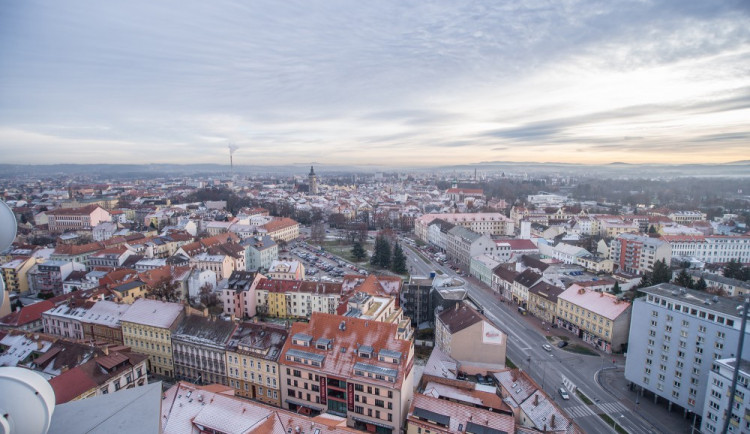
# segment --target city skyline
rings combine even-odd
[[[749,9],[742,1],[708,4],[701,2],[580,2],[545,5],[530,2],[457,4],[446,1],[428,3],[260,2],[250,5],[234,2],[196,4],[132,2],[106,5],[73,0],[49,4],[31,1],[0,4],[0,44],[4,54],[0,69],[0,147],[4,163],[228,163],[228,143],[238,145],[234,165],[304,163],[404,165],[418,166],[504,161],[603,163],[713,163],[746,160],[750,142],[750,73],[750,31],[746,25]]]

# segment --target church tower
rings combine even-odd
[[[310,172],[308,176],[309,192],[311,194],[318,194],[318,182],[317,177],[314,171],[313,166],[311,166],[311,168]]]

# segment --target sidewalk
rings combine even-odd
[[[615,397],[624,406],[640,416],[652,425],[654,431],[666,433],[691,433],[692,415],[685,419],[683,410],[668,411],[666,400],[660,399],[658,404],[654,404],[653,395],[647,394],[638,398],[638,404],[636,404],[636,392],[628,389],[628,382],[624,376],[624,369],[621,365],[616,368],[609,368],[601,371],[599,375],[599,382],[602,387]]]
[[[666,400],[660,398],[659,403],[654,403],[653,395],[647,394],[638,398],[638,404],[636,404],[636,392],[628,389],[628,382],[624,376],[625,357],[621,354],[607,354],[585,343],[567,329],[553,328],[547,322],[543,325],[540,319],[531,315],[518,315],[528,327],[536,330],[542,335],[555,338],[566,337],[571,344],[576,343],[591,350],[604,359],[606,367],[599,374],[599,383],[615,400],[641,417],[651,425],[653,432],[672,433],[691,433],[692,416],[685,418],[682,410],[668,411]],[[470,276],[463,277],[479,288],[494,295],[498,300],[508,303],[503,297],[493,291],[480,281]],[[509,306],[516,307],[516,303],[510,302]]]

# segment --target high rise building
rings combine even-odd
[[[625,378],[655,400],[666,399],[671,410],[674,405],[681,407],[685,413],[703,414],[706,392],[709,385],[709,374],[715,361],[735,356],[740,331],[741,319],[737,309],[741,302],[727,297],[711,296],[704,292],[682,288],[671,284],[664,283],[641,290],[647,295],[634,300],[633,305],[625,372]],[[744,345],[743,358],[750,359],[750,345]]]

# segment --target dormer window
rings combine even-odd
[[[359,347],[358,353],[359,357],[365,358],[369,359],[373,357],[374,350],[372,346],[366,345],[364,345]]]

